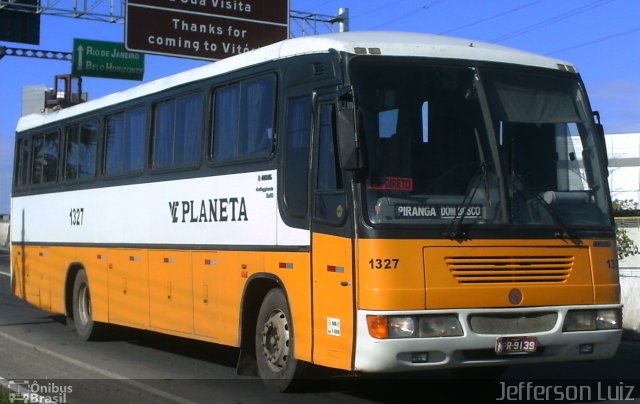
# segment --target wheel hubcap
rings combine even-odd
[[[290,335],[289,326],[285,314],[280,310],[274,310],[270,315],[264,326],[262,333],[262,340],[263,354],[271,370],[275,372],[282,370],[285,366],[290,353]]]
[[[82,285],[79,291],[78,307],[78,311],[79,319],[82,324],[86,324],[90,321],[91,317],[91,308],[89,291],[87,285]]]

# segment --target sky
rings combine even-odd
[[[606,134],[640,133],[640,0],[290,0],[290,10],[334,16],[341,7],[349,9],[349,31],[407,31],[452,36],[494,43],[565,60],[577,66],[589,93],[593,109],[600,111]],[[9,213],[14,131],[21,112],[23,86],[42,85],[52,88],[55,74],[71,74],[71,61],[48,60],[11,56],[5,56],[0,62],[0,213]],[[42,15],[40,45],[31,45],[0,41],[0,46],[41,50],[71,52],[74,38],[104,41],[124,42],[124,25],[49,15]],[[211,62],[169,56],[147,55],[143,82],[149,81]],[[83,90],[93,99],[137,85],[139,81],[84,77]],[[329,31],[322,23],[318,28],[321,33]],[[297,31],[297,22],[292,21],[292,31]],[[269,0],[243,0],[248,3]]]

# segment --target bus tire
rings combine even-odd
[[[73,324],[76,334],[85,341],[91,340],[96,338],[99,332],[99,326],[93,321],[92,314],[92,308],[89,285],[85,270],[79,270],[76,275],[74,282],[72,304]]]
[[[259,311],[255,333],[256,360],[259,375],[265,384],[271,389],[281,392],[293,389],[296,379],[300,378],[304,365],[294,357],[294,337],[290,313],[285,295],[281,289],[272,289],[266,294]]]

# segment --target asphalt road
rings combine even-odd
[[[448,372],[355,379],[344,375],[322,374],[321,378],[309,380],[299,392],[282,394],[269,391],[259,379],[235,375],[235,366],[238,353],[236,349],[115,326],[103,341],[83,342],[66,325],[63,317],[42,311],[10,295],[8,257],[0,250],[0,383],[26,393],[36,393],[55,402],[74,403],[246,403],[391,403],[460,402],[551,401],[564,398],[566,402],[629,402],[626,398],[640,402],[640,343],[624,341],[614,358],[606,361],[511,367],[501,380],[493,383],[454,379]]]

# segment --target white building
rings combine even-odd
[[[631,133],[627,134],[611,134],[605,136],[609,161],[609,182],[612,199],[616,200],[631,200],[640,205],[640,133]],[[620,279],[623,308],[623,324],[626,331],[636,338],[640,338],[640,256],[631,256],[620,261]],[[623,228],[636,244],[640,246],[640,217],[635,217],[616,218],[618,227]]]
[[[632,200],[637,203],[640,203],[640,133],[630,133],[628,134],[611,134],[605,136],[609,161],[609,182],[612,199],[625,200]]]

